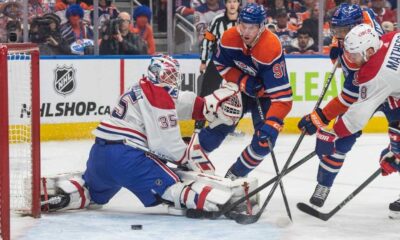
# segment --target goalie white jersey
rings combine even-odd
[[[120,97],[118,103],[113,110],[109,117],[101,122],[93,132],[95,136],[106,140],[115,141],[129,139],[140,145],[147,147],[151,150],[162,154],[178,161],[180,161],[185,155],[186,146],[181,137],[178,120],[195,119],[204,119],[202,112],[204,103],[203,99],[198,97],[192,92],[182,91],[178,94],[176,90],[171,89],[167,89],[151,82],[147,78],[142,78],[138,84],[133,86]]]

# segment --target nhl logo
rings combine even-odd
[[[73,92],[75,88],[76,83],[75,82],[75,70],[72,66],[68,67],[64,65],[63,67],[57,66],[57,67],[54,72],[55,79],[54,80],[54,88],[56,92],[64,96]]]

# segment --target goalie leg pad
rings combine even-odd
[[[219,211],[219,206],[228,202],[232,195],[232,193],[228,190],[222,190],[214,188],[212,186],[204,184],[200,182],[189,181],[184,183],[180,182],[177,183],[168,188],[162,196],[163,199],[174,203],[176,208],[180,208],[185,207],[189,209],[203,210],[208,212]]]
[[[197,172],[206,173],[213,175],[215,174],[215,168],[212,163],[209,159],[206,152],[204,150],[201,146],[199,141],[199,137],[197,132],[195,132],[192,136],[187,148],[186,157],[187,162],[186,162],[189,168],[190,169]]]
[[[42,178],[42,184],[41,199],[43,200],[42,205],[42,210],[55,211],[86,208],[90,202],[90,197],[88,189],[84,185],[84,181],[80,174],[65,174],[47,178]]]
[[[245,177],[234,180],[213,175],[191,171],[176,171],[177,175],[184,181],[192,181],[206,185],[212,186],[213,188],[222,190],[223,191],[229,191],[232,195],[228,202],[234,202],[239,199],[243,197],[248,195],[248,193],[252,191],[258,187],[258,180],[255,178],[251,178]],[[259,196],[257,193],[256,195],[248,199],[242,204],[238,206],[235,210],[238,211],[237,209],[243,209],[247,212],[251,212],[254,207],[259,204]]]

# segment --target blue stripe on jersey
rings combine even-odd
[[[106,133],[117,135],[121,135],[126,137],[131,138],[138,140],[142,142],[144,142],[143,139],[141,139],[137,137],[136,137],[133,135],[117,132],[112,131],[104,129],[99,126],[100,127],[95,128],[98,130]]]

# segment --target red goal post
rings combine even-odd
[[[40,94],[39,71],[39,50],[37,46],[33,44],[0,44],[0,163],[0,239],[6,240],[10,239],[10,210],[14,211],[18,213],[35,217],[40,217]]]

